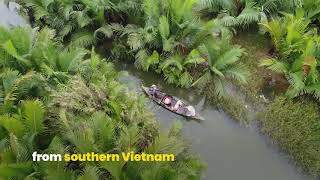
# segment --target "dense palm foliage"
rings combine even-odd
[[[185,87],[190,86],[193,79],[188,70],[190,67],[204,62],[205,60],[199,52],[197,48],[202,45],[205,38],[210,38],[213,29],[215,25],[211,22],[201,27],[199,20],[193,17],[192,8],[196,1],[192,0],[184,1],[156,1],[144,0],[144,23],[142,27],[131,25],[126,26],[122,34],[128,37],[127,43],[135,54],[135,64],[139,67],[145,70],[152,68],[159,72],[162,72],[169,83],[175,83]]]
[[[217,56],[224,56],[226,52],[232,48],[226,37],[232,34],[223,24],[220,20],[213,20],[206,22],[202,22],[198,16],[193,11],[197,3],[195,0],[180,1],[173,1],[169,0],[163,1],[155,1],[145,0],[143,3],[144,10],[143,14],[144,22],[140,26],[130,24],[123,28],[121,35],[127,37],[127,44],[135,57],[135,65],[139,68],[146,70],[152,69],[159,73],[163,74],[166,81],[183,87],[190,87],[199,77],[195,76],[194,69],[212,69],[211,67],[215,57],[211,57],[209,52],[212,47],[206,47],[216,44],[221,44],[226,45],[224,50],[216,51]],[[226,72],[229,79],[237,79],[236,74],[242,75],[246,73],[245,69],[239,66],[236,62],[242,55],[243,51],[242,50],[235,52],[230,52],[226,58],[230,57],[237,60],[228,62],[228,64],[238,68],[233,73],[231,68]],[[218,83],[216,87],[220,86],[220,81],[215,81],[215,79],[207,79],[206,83]]]
[[[292,97],[294,97],[306,93],[314,95],[319,99],[319,73],[317,61],[320,57],[320,51],[319,47],[320,39],[315,28],[311,28],[311,22],[306,13],[304,13],[303,9],[298,9],[294,15],[290,14],[286,14],[284,18],[275,19],[269,22],[263,23],[262,25],[268,33],[270,33],[276,52],[276,56],[266,60],[261,64],[269,67],[268,68],[274,71],[285,74],[290,84],[287,94]]]
[[[34,24],[41,27],[48,25],[51,28],[56,30],[59,38],[73,46],[77,46],[88,47],[101,39],[112,37],[112,31],[110,23],[113,22],[125,22],[127,19],[126,12],[133,12],[134,9],[139,6],[137,2],[133,1],[127,2],[118,1],[88,0],[73,0],[69,1],[65,0],[52,0],[46,1],[36,0],[18,1],[18,2],[28,9]]]
[[[285,93],[291,98],[305,97],[312,94],[315,98],[320,99],[320,79],[318,62],[320,57],[320,0],[130,0],[126,1],[112,0],[15,0],[26,9],[34,29],[26,28],[0,29],[0,110],[1,116],[0,125],[0,175],[7,178],[33,177],[37,178],[94,179],[196,179],[200,177],[201,163],[190,155],[182,142],[178,141],[179,134],[176,128],[166,134],[159,133],[152,117],[144,108],[143,99],[130,94],[124,87],[114,80],[117,75],[108,61],[99,59],[91,45],[99,45],[99,50],[106,50],[107,60],[132,60],[138,69],[159,73],[169,83],[186,88],[197,87],[207,95],[213,92],[215,98],[224,95],[226,82],[252,86],[247,82],[250,77],[248,70],[248,59],[246,49],[232,43],[233,37],[237,32],[251,30],[265,34],[272,42],[269,57],[256,63],[262,66],[257,68],[265,67],[277,75],[284,76],[289,85]],[[78,162],[65,164],[55,163],[48,164],[44,163],[35,164],[30,162],[29,153],[36,150],[42,152],[117,152],[130,150],[137,152],[175,152],[179,158],[179,162],[155,164],[127,163],[82,163]],[[279,128],[266,122],[265,126],[276,128],[267,132],[276,136],[278,128],[286,130],[278,139],[284,142],[292,130],[313,137],[319,135],[317,122],[313,122],[300,129],[295,126],[295,119],[283,118]],[[312,152],[308,157],[295,157],[301,161],[312,161],[312,167],[306,166],[309,172],[319,175],[319,160],[313,157],[316,153]],[[269,118],[276,120],[282,113],[271,108],[269,114],[276,113]],[[302,140],[307,150],[314,151],[317,146]],[[298,145],[284,145],[292,153]],[[286,101],[282,98],[280,103],[275,105],[279,107]],[[289,99],[288,106],[296,105]],[[31,119],[36,120],[36,124],[31,124]],[[287,130],[286,122],[290,122],[290,126]],[[312,135],[305,129],[312,129]],[[35,112],[34,108],[41,110]]]
[[[180,138],[179,131],[179,125],[175,125],[169,133],[160,133],[157,125],[152,114],[144,109],[144,98],[136,96],[127,91],[126,87],[115,80],[117,74],[114,70],[112,64],[101,60],[95,53],[79,48],[63,50],[59,43],[51,39],[54,35],[52,31],[46,28],[38,32],[27,27],[9,29],[1,28],[2,35],[1,44],[1,94],[0,129],[0,177],[6,179],[22,179],[26,178],[37,179],[136,179],[198,179],[201,173],[202,163],[188,153],[187,147]],[[178,159],[174,162],[153,163],[123,162],[41,162],[37,163],[32,161],[31,153],[35,151],[45,153],[85,153],[89,152],[104,153],[119,153],[127,151],[153,153],[174,153]],[[25,36],[13,36],[18,32]]]
[[[224,89],[226,80],[232,80],[237,81],[241,83],[245,83],[248,76],[248,72],[246,71],[244,66],[238,63],[242,54],[244,53],[244,49],[239,46],[234,45],[230,45],[230,38],[229,33],[225,32],[221,34],[221,41],[214,43],[206,43],[204,51],[206,52],[206,57],[208,57],[208,65],[205,69],[203,74],[199,77],[197,81],[194,82],[194,85],[198,85],[203,88],[209,83],[207,82],[214,81],[214,94],[220,95],[224,95],[225,90]]]
[[[224,23],[227,26],[239,28],[245,28],[258,23],[266,21],[266,20],[280,15],[285,12],[288,13],[292,13],[297,8],[303,7],[308,13],[308,17],[315,20],[319,17],[319,1],[307,0],[201,0],[197,9],[203,14],[207,16],[221,19]]]
[[[195,76],[194,71],[195,67],[206,68],[209,63],[208,54],[204,51],[206,44],[219,44],[221,40],[220,35],[224,32],[231,34],[224,25],[224,21],[218,20],[214,20],[206,22],[201,21],[200,18],[194,11],[199,2],[195,0],[180,1],[165,0],[167,1],[149,1],[151,0],[122,2],[112,1],[60,1],[58,0],[46,1],[29,0],[21,3],[35,17],[35,24],[41,27],[47,25],[56,30],[58,37],[66,43],[71,45],[86,47],[100,40],[107,38],[111,38],[114,42],[110,50],[112,59],[126,59],[134,57],[136,67],[147,71],[150,69],[162,74],[167,82],[175,84],[182,87],[190,87],[199,77]],[[242,75],[247,73],[240,65],[233,74],[239,74],[242,68]],[[140,7],[141,11],[137,11],[133,12],[132,9]],[[237,66],[240,63],[232,62],[233,66]],[[228,79],[233,79],[234,76],[230,74]],[[242,50],[240,55],[235,53],[235,56],[242,56]],[[206,83],[215,83],[213,80]],[[229,44],[228,47],[233,48]]]

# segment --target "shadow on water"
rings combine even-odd
[[[125,75],[119,79],[128,85],[129,89],[137,92],[143,94],[140,86],[142,82],[146,87],[154,84],[167,93],[178,97],[195,106],[196,108],[206,120],[200,123],[195,121],[189,120],[168,111],[149,100],[147,104],[148,108],[154,112],[160,121],[162,129],[167,129],[175,121],[181,121],[183,124],[183,135],[191,142],[192,151],[199,155],[207,165],[205,179],[224,180],[306,180],[311,178],[303,174],[301,170],[294,166],[287,156],[283,154],[273,145],[268,138],[262,136],[254,126],[244,127],[231,119],[222,111],[217,110],[215,107],[205,102],[205,99],[192,90],[177,88],[174,86],[166,84],[159,75],[151,72],[143,72],[135,69],[133,65],[122,63],[116,63],[116,69],[120,71],[126,71]]]
[[[149,101],[148,106],[156,115],[161,122],[162,128],[166,129],[175,121],[180,121],[184,124],[183,131],[184,135],[192,144],[192,150],[200,156],[207,165],[207,169],[205,175],[205,179],[212,180],[306,180],[310,178],[302,173],[289,162],[289,158],[282,154],[263,136],[254,128],[248,127],[243,127],[229,118],[226,114],[205,103],[205,99],[192,90],[176,88],[165,83],[159,75],[149,72],[142,72],[137,70],[131,65],[123,63],[116,63],[117,70],[124,70],[128,72],[128,76],[123,76],[119,79],[128,85],[129,89],[142,94],[140,87],[141,82],[147,86],[154,84],[158,85],[161,89],[168,93],[176,96],[195,106],[206,120],[206,121],[199,123],[195,121],[189,120],[168,111]],[[18,15],[14,9],[9,9],[0,2],[0,24],[5,25],[16,25],[25,24],[25,21]]]

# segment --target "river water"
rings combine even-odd
[[[10,2],[9,7],[5,6],[1,1],[3,0],[0,0],[0,25],[11,26],[19,25],[24,24],[25,24],[25,20],[20,16],[17,13],[17,8],[18,8],[16,4],[15,3],[11,3]]]
[[[296,167],[292,163],[287,156],[279,151],[276,146],[271,144],[268,138],[260,134],[258,130],[253,126],[244,127],[230,118],[222,111],[218,110],[213,106],[206,102],[205,99],[192,90],[177,88],[173,86],[166,84],[159,75],[151,72],[142,72],[136,69],[130,64],[120,63],[116,66],[118,70],[126,71],[125,75],[120,78],[121,81],[126,83],[130,89],[139,93],[143,94],[140,87],[141,83],[147,86],[155,84],[161,89],[170,94],[181,98],[187,102],[195,106],[196,108],[206,120],[200,123],[196,121],[186,119],[162,108],[149,99],[146,106],[155,113],[160,122],[162,129],[168,129],[174,121],[181,121],[183,124],[183,133],[186,139],[191,142],[191,147],[193,152],[199,155],[202,160],[206,163],[206,168],[205,179],[212,180],[306,180],[311,178],[305,175]]]
[[[190,142],[192,151],[200,157],[206,164],[206,171],[203,179],[214,180],[305,180],[312,179],[302,173],[290,162],[288,157],[280,152],[267,138],[263,136],[253,127],[245,127],[229,118],[223,111],[218,110],[213,106],[207,103],[202,97],[192,90],[176,88],[165,83],[159,75],[149,72],[142,72],[136,69],[131,65],[119,62],[116,66],[118,70],[129,72],[119,79],[126,83],[130,89],[138,93],[143,94],[140,88],[141,83],[148,86],[152,84],[155,84],[166,92],[181,98],[187,102],[195,106],[206,120],[201,123],[183,118],[160,107],[151,101],[147,101],[147,107],[155,113],[160,122],[162,130],[169,128],[174,121],[181,121],[183,124],[183,133],[185,138]],[[25,20],[17,14],[13,4],[10,9],[0,3],[0,25],[16,25],[25,24]]]

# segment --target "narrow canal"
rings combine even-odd
[[[156,84],[162,89],[171,94],[181,98],[187,102],[196,106],[196,109],[199,110],[206,120],[201,123],[193,121],[189,121],[166,110],[148,100],[147,107],[154,112],[158,118],[163,129],[167,129],[175,121],[181,121],[183,124],[183,132],[186,139],[190,141],[192,150],[201,157],[207,166],[205,175],[205,179],[212,180],[306,180],[311,178],[304,175],[297,169],[285,154],[280,153],[276,147],[270,143],[269,139],[259,134],[260,133],[253,127],[243,127],[231,119],[223,112],[218,110],[213,106],[204,101],[206,100],[191,90],[181,89],[165,84],[157,74],[138,71],[131,65],[120,63],[116,65],[119,71],[128,71],[127,75],[121,77],[120,79],[128,85],[130,89],[142,95],[140,87],[141,83],[148,86],[152,84]],[[26,24],[24,19],[17,15],[14,5],[10,5],[10,9],[0,3],[0,25],[17,25]]]
[[[141,82],[147,86],[155,84],[161,89],[170,94],[181,98],[187,102],[195,106],[206,120],[200,123],[192,120],[188,120],[162,108],[149,99],[146,106],[155,113],[160,122],[162,129],[167,129],[175,121],[181,121],[183,124],[183,133],[186,139],[191,142],[192,150],[205,162],[207,167],[205,175],[205,179],[212,180],[306,180],[311,178],[301,173],[299,169],[292,164],[287,156],[279,151],[276,146],[271,144],[268,138],[260,134],[258,130],[253,126],[246,127],[231,119],[222,111],[218,110],[213,106],[206,102],[205,99],[192,90],[182,89],[166,84],[157,74],[149,72],[142,72],[136,69],[130,64],[119,63],[116,68],[121,71],[126,71],[125,75],[120,78],[121,81],[126,83],[130,89],[139,93],[143,94],[140,87]]]

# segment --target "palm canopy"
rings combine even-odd
[[[206,69],[199,79],[192,84],[202,87],[206,86],[211,81],[214,85],[214,90],[217,95],[224,95],[225,82],[229,80],[234,80],[240,83],[246,83],[247,75],[248,77],[248,72],[244,66],[239,63],[240,59],[244,52],[244,50],[239,46],[234,45],[230,45],[229,40],[230,40],[230,36],[228,32],[222,33],[222,38],[220,42],[214,44],[210,43],[206,43],[203,48],[203,52],[208,60],[208,65]]]
[[[130,48],[135,54],[135,65],[139,68],[146,70],[152,69],[163,74],[168,83],[172,83],[184,87],[189,87],[194,80],[190,71],[190,69],[197,65],[206,63],[205,57],[200,52],[200,47],[205,45],[205,43],[212,44],[219,40],[217,37],[221,31],[225,28],[220,21],[216,20],[205,22],[201,22],[199,17],[194,12],[196,1],[192,0],[184,1],[153,1],[145,0],[143,4],[144,6],[144,17],[145,21],[142,27],[138,27],[134,25],[129,25],[122,29],[122,36],[127,36],[127,43]]]
[[[59,75],[58,72],[69,72],[76,71],[77,67],[76,67],[80,60],[86,55],[86,51],[80,48],[66,49],[62,49],[61,45],[57,42],[52,39],[55,35],[54,31],[45,28],[38,32],[33,29],[29,27],[17,27],[10,29],[8,29],[1,27],[0,30],[3,35],[0,41],[1,46],[0,51],[0,60],[1,58],[0,66],[3,68],[9,68],[17,70],[23,74],[29,70],[33,70],[39,72],[41,72],[49,76]],[[21,36],[16,36],[17,33],[21,34]]]
[[[259,23],[267,21],[267,19],[276,16],[281,12],[293,12],[297,7],[301,7],[303,3],[301,4],[302,1],[280,0],[235,0],[237,1],[231,0],[200,0],[197,8],[201,13],[207,15],[215,17],[213,18],[218,18],[225,22],[225,26],[241,28],[247,27],[250,25]]]
[[[39,100],[30,100],[24,101],[19,105],[15,106],[11,112],[1,112],[0,126],[5,132],[0,138],[0,162],[0,178],[39,178],[50,179],[54,178],[67,179],[111,179],[126,179],[134,177],[141,179],[152,177],[160,179],[167,179],[171,177],[179,177],[187,179],[199,179],[201,170],[203,166],[199,160],[188,154],[187,147],[180,139],[179,128],[175,128],[168,133],[160,134],[152,114],[144,109],[144,98],[129,94],[128,90],[115,80],[117,75],[114,70],[112,64],[103,61],[92,51],[91,57],[82,60],[79,64],[79,73],[75,75],[67,71],[69,77],[67,82],[61,82],[59,86],[51,90],[51,97],[45,105]],[[106,153],[117,153],[129,151],[133,151],[137,153],[144,152],[162,153],[164,151],[174,153],[180,158],[173,162],[163,162],[160,167],[158,163],[145,164],[137,162],[59,162],[32,162],[30,154],[35,151],[46,153],[85,153],[89,152]],[[6,81],[6,89],[10,89],[12,85],[11,81]]]
[[[285,14],[285,17],[279,19],[275,19],[262,25],[271,36],[275,47],[277,51],[277,57],[265,59],[261,64],[276,72],[285,74],[290,86],[286,94],[290,97],[295,97],[304,94],[309,94],[313,95],[317,98],[319,98],[319,73],[317,69],[318,64],[316,60],[320,58],[319,53],[319,39],[313,29],[309,29],[310,22],[303,9],[297,9],[296,14],[294,15]]]

